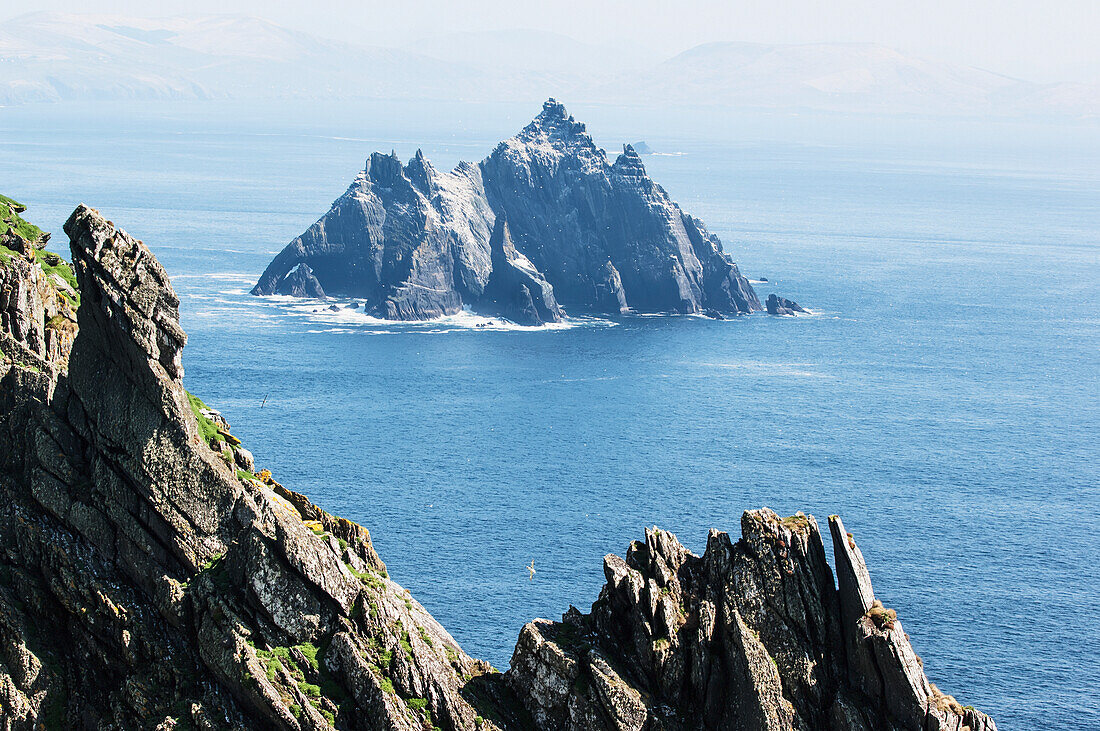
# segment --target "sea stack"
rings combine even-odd
[[[766,300],[766,309],[768,314],[792,316],[801,313],[806,313],[808,312],[794,301],[780,297],[773,293],[768,296]]]

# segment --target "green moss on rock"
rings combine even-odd
[[[197,422],[199,430],[200,436],[205,443],[209,444],[212,440],[224,443],[224,439],[219,433],[218,425],[202,414],[202,410],[211,410],[199,397],[192,394],[188,391],[185,391],[193,414]]]
[[[26,221],[19,215],[26,210],[25,206],[10,198],[0,195],[0,235],[12,230],[24,239],[33,243],[42,238],[46,234],[40,228]]]

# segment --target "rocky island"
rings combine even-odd
[[[783,518],[766,509],[744,512],[738,538],[712,530],[703,556],[695,556],[668,533],[653,527],[621,557],[604,557],[606,584],[587,614],[571,607],[559,622],[535,620],[523,626],[507,673],[471,657],[387,571],[366,528],[328,513],[257,466],[222,415],[183,388],[185,335],[169,277],[147,246],[82,204],[65,223],[73,264],[42,251],[43,240],[11,208],[0,253],[0,716],[4,729],[262,729],[636,731],[692,729],[994,731],[993,720],[931,685],[896,612],[876,601],[861,550],[838,516],[827,520],[835,577],[817,520],[804,514]],[[518,283],[532,291],[533,276],[508,238],[517,236],[498,218],[493,222],[494,256],[517,269],[485,289],[505,302]]]
[[[773,293],[767,297],[765,305],[768,314],[777,315],[793,316],[800,313],[807,313],[807,310],[796,303],[788,299],[780,297]]]
[[[251,292],[256,295],[284,294],[302,297],[345,296],[365,300],[366,311],[387,319],[416,320],[455,314],[465,307],[528,325],[559,321],[566,308],[595,313],[654,312],[741,314],[761,309],[759,298],[717,238],[700,221],[683,211],[647,173],[639,155],[629,144],[613,162],[563,106],[551,98],[540,114],[516,136],[501,143],[480,164],[461,163],[451,172],[436,171],[420,151],[404,165],[394,154],[375,153],[330,211],[277,254]]]

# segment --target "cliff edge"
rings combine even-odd
[[[365,528],[325,512],[260,469],[223,416],[183,389],[185,335],[168,275],[145,245],[84,205],[66,222],[76,286],[71,296],[51,277],[62,264],[4,246],[0,262],[0,719],[4,728],[208,728],[459,730],[492,729],[952,729],[993,730],[992,720],[940,693],[927,680],[895,614],[876,603],[861,553],[838,519],[829,519],[840,584],[834,584],[816,522],[808,516],[780,519],[768,510],[745,513],[740,541],[714,531],[702,558],[693,556],[669,534],[653,528],[625,556],[605,558],[607,584],[588,615],[572,609],[560,624],[537,619],[523,628],[509,672],[502,674],[467,654],[412,596],[390,578]],[[532,290],[532,281],[502,222],[491,254],[513,269],[509,277]],[[547,300],[500,298],[500,306],[539,309]]]

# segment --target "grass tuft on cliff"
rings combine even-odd
[[[48,235],[38,227],[28,222],[19,215],[26,210],[23,205],[8,197],[0,195],[0,237],[12,231],[36,247],[42,244],[36,243]],[[67,284],[72,292],[59,288],[59,292],[75,307],[79,307],[79,293],[77,280],[72,267],[57,254],[40,248],[35,248],[34,253],[36,261],[47,276],[55,275]],[[7,264],[14,257],[20,254],[0,244],[0,264]]]
[[[24,220],[19,214],[26,210],[25,206],[10,198],[0,195],[0,236],[12,229],[26,241],[35,242],[45,234],[40,228]]]
[[[76,294],[75,299],[64,290],[60,290],[61,294],[67,297],[75,306],[79,306],[79,293],[77,280],[71,266],[55,253],[43,250],[35,250],[35,256],[42,270],[48,275],[55,274],[63,280]]]
[[[201,438],[205,443],[209,444],[212,439],[219,441],[224,441],[224,438],[219,434],[217,425],[211,420],[202,414],[202,410],[210,410],[210,408],[198,397],[187,391],[185,391],[193,414],[197,422]]]

